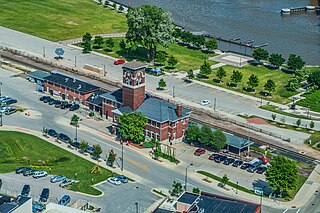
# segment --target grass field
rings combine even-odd
[[[77,180],[80,182],[71,186],[72,190],[94,195],[99,195],[101,192],[90,186],[105,180],[109,177],[115,175],[111,171],[101,168],[101,174],[91,174],[90,171],[95,164],[88,161],[60,148],[37,137],[23,133],[17,132],[0,131],[0,151],[1,155],[0,162],[0,173],[6,173],[15,171],[16,168],[23,166],[29,166],[33,168],[46,171],[50,174],[57,175],[64,175],[70,178],[75,178],[75,173],[77,173]],[[78,190],[78,185],[80,185],[80,190]]]
[[[291,101],[288,98],[298,93],[293,91],[287,91],[286,87],[288,80],[294,75],[285,73],[279,70],[270,70],[265,67],[261,66],[257,66],[247,65],[241,68],[238,68],[228,65],[223,67],[225,70],[227,76],[223,78],[223,84],[217,83],[212,79],[217,79],[216,74],[218,69],[214,69],[212,74],[208,76],[208,79],[201,79],[201,81],[226,88],[232,90],[233,90],[261,98],[260,91],[264,91],[264,85],[268,79],[272,79],[276,85],[276,90],[272,93],[272,97],[264,97],[265,99],[276,102],[281,103],[287,103]],[[242,88],[247,86],[247,81],[251,74],[257,75],[260,81],[255,93],[250,93],[243,90]],[[230,81],[230,78],[232,74],[233,70],[239,70],[243,75],[242,82],[239,83],[237,88],[230,87],[225,84]]]
[[[210,57],[215,56],[215,54],[204,54],[199,50],[195,50],[176,44],[178,43],[173,43],[166,48],[159,46],[158,51],[162,50],[167,52],[169,56],[172,55],[177,58],[178,64],[174,67],[180,71],[187,71],[191,69],[195,70],[200,68],[203,63],[204,59]],[[140,61],[147,62],[147,52],[145,48],[141,47],[133,48],[129,48],[129,46],[127,43],[127,49],[122,51],[119,45],[120,41],[125,38],[113,38],[115,46],[111,51],[107,49],[105,43],[104,43],[100,49],[92,49],[100,53],[105,54],[112,56],[116,58],[130,60],[136,59]],[[208,61],[210,65],[216,64],[217,62],[212,61]],[[82,47],[81,43],[76,45]],[[164,67],[165,69],[170,71],[170,69]],[[92,42],[93,48],[95,46]]]
[[[91,0],[61,0],[57,1],[51,0],[13,0],[15,1],[0,0],[1,15],[0,16],[0,25],[6,27],[33,35],[54,41],[64,40],[73,38],[82,37],[83,33],[90,32],[91,34],[106,33],[126,32],[127,28],[125,15],[116,12],[98,5]]]
[[[296,103],[301,106],[308,107],[309,107],[311,111],[313,111],[320,112],[320,90],[318,90],[310,94],[304,94],[305,99],[303,99],[297,102]]]

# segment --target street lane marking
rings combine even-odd
[[[112,145],[109,144],[103,141],[93,137],[91,137],[92,139],[104,144],[118,150],[121,152],[121,149]],[[122,151],[125,153],[125,150]]]
[[[144,172],[147,172],[149,169],[150,168],[146,165],[140,162],[134,160],[128,159],[126,159],[127,162],[139,169]]]
[[[289,210],[287,209],[282,212],[285,213]]]
[[[302,209],[297,209],[299,210],[295,213],[299,213],[301,210]]]
[[[112,137],[97,131],[97,134],[101,136],[110,140],[114,140],[114,138]]]

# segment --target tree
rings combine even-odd
[[[236,84],[237,87],[238,85],[238,83],[241,82],[243,75],[240,71],[236,70],[233,70],[233,72],[230,79],[231,81],[232,82]]]
[[[210,64],[205,60],[203,64],[201,65],[200,70],[200,74],[205,77],[207,77],[208,74],[209,76],[212,72],[212,70]]]
[[[269,79],[269,81],[268,79],[265,85],[264,84],[264,89],[269,92],[270,96],[271,94],[272,93],[270,92],[275,91],[276,86],[273,80]]]
[[[170,13],[163,10],[163,9],[148,5],[143,5],[129,10],[127,14],[128,31],[126,35],[127,40],[133,43],[137,43],[145,47],[148,51],[147,55],[150,62],[153,63],[156,54],[157,46],[161,46],[166,47],[174,41],[173,34],[174,30],[174,26],[172,17]]]
[[[190,69],[187,73],[187,78],[190,80],[194,79],[195,77],[194,73],[192,69]]]
[[[114,48],[114,42],[112,38],[107,38],[109,39],[106,39],[105,43],[108,49],[110,49],[112,51],[113,46]]]
[[[301,124],[301,119],[299,119],[296,121],[296,125],[299,127]]]
[[[139,112],[133,112],[127,114],[125,113],[119,117],[119,124],[120,126],[119,130],[120,134],[123,139],[131,140],[135,143],[139,143],[144,141],[145,137],[144,136],[144,129],[146,125],[148,119],[142,114]]]
[[[192,191],[194,194],[200,194],[200,189],[196,187],[194,187]]]
[[[193,35],[192,38],[192,42],[195,46],[199,47],[205,44],[205,37],[202,35]]]
[[[289,68],[295,71],[299,70],[303,69],[302,68],[305,64],[305,63],[300,56],[296,56],[295,54],[290,54],[288,58],[288,62],[287,64]]]
[[[181,183],[179,182],[174,181],[172,187],[173,188],[171,192],[171,195],[175,196],[174,195],[178,196],[183,192],[183,188]]]
[[[214,38],[210,38],[205,44],[205,45],[208,50],[213,50],[218,48],[218,43],[216,39]]]
[[[308,81],[308,83],[315,85],[319,87],[320,87],[320,71],[318,70],[319,71],[315,71],[310,74],[307,79]]]
[[[162,64],[166,62],[168,55],[165,51],[157,51],[156,53],[155,60],[157,63]]]
[[[288,83],[287,88],[292,91],[293,91],[297,90],[300,86],[300,83],[297,77],[295,76],[293,77],[291,77],[288,81]]]
[[[93,145],[93,151],[92,156],[100,157],[100,156],[102,152],[101,146],[97,144],[95,145]]]
[[[112,4],[112,8],[115,10],[117,8],[117,4],[115,2]]]
[[[100,36],[95,36],[94,40],[94,44],[97,44],[97,47],[100,48],[101,48],[101,46],[103,43],[103,38]]]
[[[102,0],[98,0],[99,4],[102,4]]]
[[[249,78],[247,83],[249,88],[250,88],[253,92],[255,87],[256,88],[259,84],[259,79],[256,75],[252,74]]]
[[[214,134],[210,127],[205,125],[201,127],[201,129],[198,141],[202,144],[207,145],[211,145],[214,140]]]
[[[256,50],[255,48],[252,54],[253,58],[258,61],[260,62],[262,60],[268,60],[269,54],[267,50],[261,48],[257,48]]]
[[[113,164],[116,159],[117,154],[113,151],[113,150],[112,148],[109,152],[109,155],[107,159],[107,163],[109,166],[113,166]]]
[[[315,125],[314,121],[311,121],[309,125],[310,128],[313,129]]]
[[[87,144],[89,143],[84,140],[83,139],[80,143],[80,148],[83,152],[87,149],[89,145]]]
[[[229,178],[228,178],[227,174],[224,174],[223,178],[222,176],[222,182],[224,186],[229,182]]]
[[[105,0],[104,5],[104,7],[108,7],[110,3],[109,0]]]
[[[124,10],[124,8],[121,4],[118,8],[119,12],[123,12]]]
[[[286,194],[289,190],[294,189],[297,187],[298,179],[298,170],[296,166],[295,162],[287,158],[282,155],[276,155],[276,157],[270,162],[271,166],[269,167],[268,168],[265,174],[266,175],[266,179],[272,189],[279,191]]]
[[[307,90],[308,93],[312,93],[319,89],[320,88],[316,85],[312,85],[308,87]]]
[[[175,67],[175,66],[178,62],[178,60],[172,55],[168,58],[167,62],[170,67]]]
[[[270,65],[271,64],[275,66],[280,67],[285,61],[285,60],[282,56],[281,54],[271,54],[269,58]]]
[[[186,140],[190,142],[197,142],[199,137],[201,133],[201,131],[198,125],[194,124],[192,124],[187,127],[186,138]]]
[[[126,43],[124,39],[122,39],[119,44],[120,48],[123,50],[127,49],[126,48]]]
[[[274,122],[276,118],[276,114],[271,114],[271,116],[273,120]]]
[[[223,67],[219,67],[218,71],[217,71],[216,75],[220,81],[221,82],[222,82],[222,78],[225,77],[226,77],[226,72]]]
[[[176,38],[180,38],[182,36],[182,32],[181,28],[175,27],[177,28],[174,28],[173,36]]]
[[[84,43],[84,47],[82,51],[84,53],[90,53],[92,50],[91,46],[91,42],[87,41]]]
[[[165,78],[161,78],[158,83],[158,87],[161,89],[165,88],[167,86],[166,83],[167,82],[163,79]]]
[[[279,120],[284,124],[286,123],[286,120],[284,116]]]
[[[82,38],[82,42],[86,43],[84,42],[90,42],[91,44],[92,37],[90,33],[86,32],[83,36]]]
[[[79,115],[78,117],[75,113],[71,118],[70,125],[71,125],[75,126],[76,131],[75,136],[75,141],[77,141],[77,129],[79,126],[79,124],[78,124],[80,120]]]
[[[227,139],[225,135],[221,130],[217,129],[216,129],[214,133],[213,132],[214,138],[213,142],[212,144],[215,149],[220,150],[226,146],[226,143]]]

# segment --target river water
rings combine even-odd
[[[290,53],[300,55],[308,64],[315,65],[320,65],[320,12],[303,12],[287,15],[281,15],[279,11],[283,8],[312,5],[318,5],[320,0],[234,0],[230,1],[222,0],[117,0],[117,1],[133,7],[144,4],[155,5],[171,12],[173,16],[175,23],[193,32],[202,32],[211,34],[215,36],[230,39],[240,37],[242,42],[250,40],[254,40],[253,45],[268,43],[268,45],[262,48],[266,49],[271,53],[280,53],[287,58]],[[221,43],[219,47],[224,50],[231,50],[250,54],[251,50],[243,47]]]

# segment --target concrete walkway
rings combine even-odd
[[[115,37],[125,37],[126,35],[126,33],[112,33],[108,34],[96,34],[92,35],[92,39],[94,39],[95,36],[100,36],[104,38]],[[81,38],[77,38],[61,41],[59,41],[60,44],[67,45],[78,43],[82,42],[82,36]]]

